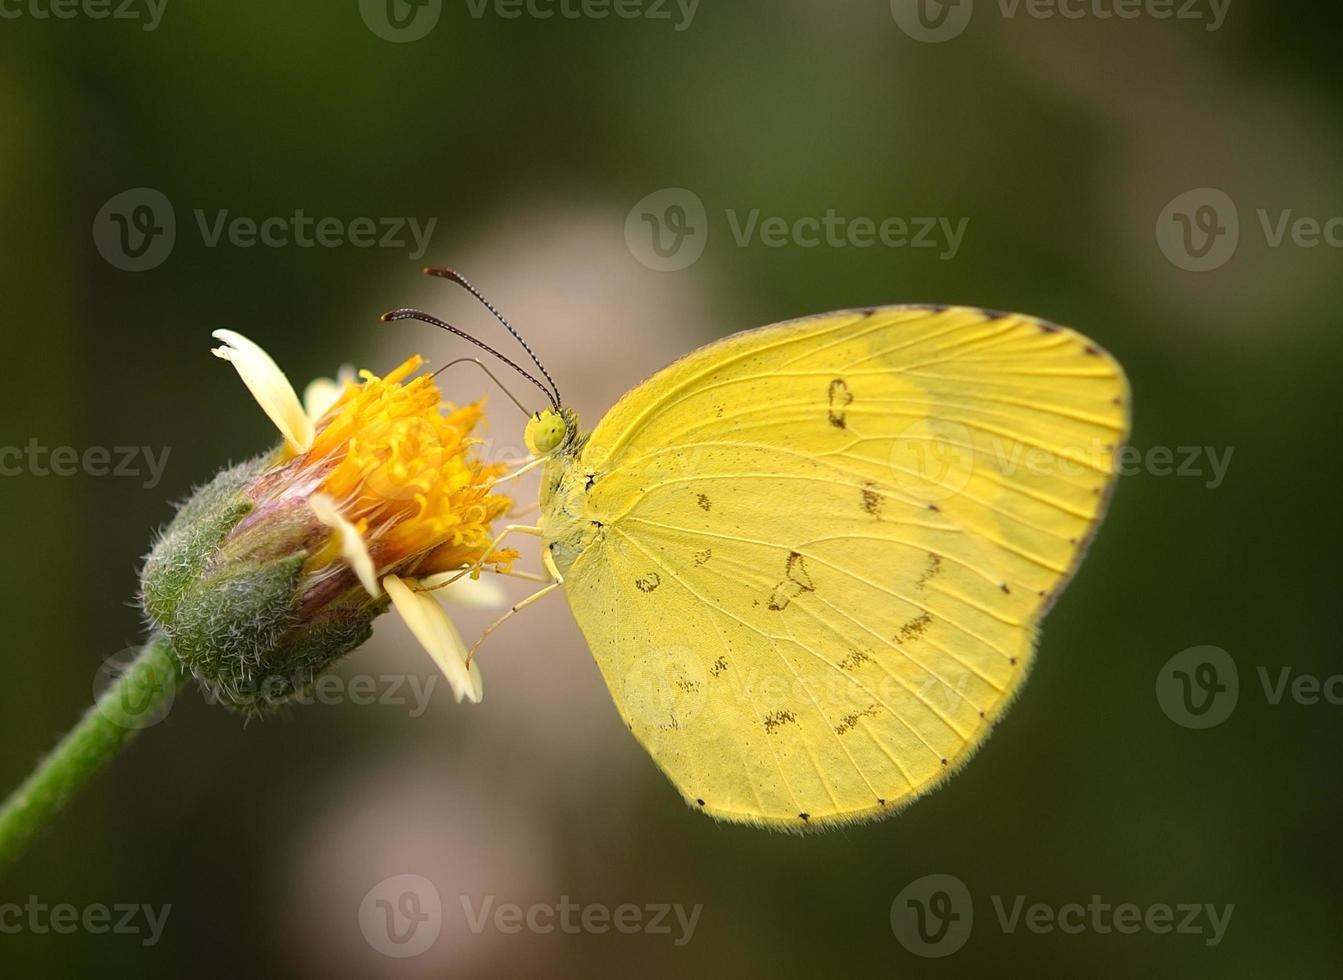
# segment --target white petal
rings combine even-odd
[[[213,332],[212,336],[224,342],[224,346],[211,350],[215,355],[233,364],[239,375],[263,410],[279,430],[293,451],[297,453],[305,452],[311,447],[314,437],[314,427],[292,386],[277,364],[261,347],[235,331],[221,329]]]
[[[462,573],[458,570],[439,574],[420,579],[422,588],[433,592],[442,600],[470,608],[501,608],[507,604],[507,594],[498,582],[484,578],[476,579],[465,576],[453,579]]]
[[[470,686],[464,693],[467,699],[474,703],[481,703],[483,696],[483,681],[479,666],[478,659],[472,659],[469,664]]]
[[[466,648],[459,634],[440,605],[430,594],[415,591],[397,576],[390,575],[383,578],[383,585],[395,608],[415,637],[429,654],[449,682],[459,703],[465,694],[477,703],[480,697],[479,670],[475,667],[476,680],[466,663]]]
[[[315,494],[308,499],[311,509],[320,522],[333,529],[340,539],[343,558],[355,572],[361,583],[373,598],[378,598],[381,594],[373,562],[361,535],[354,525],[340,514],[334,500],[326,494]]]
[[[336,379],[326,378],[316,378],[306,387],[303,397],[303,404],[306,416],[314,423],[321,419],[339,400],[343,394],[348,383],[353,381],[355,377],[354,369],[346,364],[340,370]]]

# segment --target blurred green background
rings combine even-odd
[[[910,5],[879,0],[712,0],[656,18],[541,17],[467,0],[393,9],[426,36],[397,42],[383,2],[167,3],[160,16],[40,18],[46,0],[7,2],[0,21],[0,291],[6,364],[0,445],[170,447],[163,478],[23,475],[0,478],[5,639],[0,652],[0,789],[15,784],[88,703],[102,662],[141,638],[135,570],[175,498],[274,437],[231,369],[209,356],[210,330],[228,325],[262,342],[299,383],[349,362],[383,371],[416,349],[435,361],[469,352],[426,326],[377,323],[390,306],[423,304],[484,336],[502,336],[464,295],[418,276],[423,261],[461,267],[524,329],[589,425],[627,387],[690,347],[735,330],[815,311],[888,302],[939,300],[1022,310],[1079,327],[1122,360],[1134,386],[1135,447],[1209,447],[1232,455],[1225,474],[1129,474],[1082,572],[1048,619],[1033,680],[976,761],[940,791],[888,822],[802,839],[719,825],[688,811],[626,731],[561,600],[512,621],[486,651],[487,699],[459,707],[440,689],[421,714],[404,704],[315,704],[249,727],[184,687],[164,721],[146,731],[0,882],[3,903],[172,905],[161,936],[0,931],[0,972],[7,976],[902,976],[1016,973],[1050,976],[1333,976],[1338,962],[1341,704],[1269,696],[1261,677],[1337,675],[1339,247],[1272,235],[1279,221],[1343,215],[1339,166],[1343,86],[1333,9],[1233,0],[1217,22],[1203,1],[1186,17],[1048,17],[982,0],[959,36],[933,44],[907,29]],[[968,221],[959,249],[737,244],[732,227],[756,209],[766,216],[935,217]],[[994,909],[1024,901],[1235,905],[1224,935],[1006,930]],[[693,935],[472,931],[466,903],[702,905]],[[195,210],[207,216],[437,219],[429,248],[208,244]],[[407,872],[427,877],[442,898],[442,935],[420,957],[388,958],[360,931],[360,902],[382,879]],[[939,960],[912,955],[891,928],[892,903],[908,884],[934,872],[958,877],[973,898],[974,928],[963,948]],[[1193,730],[1164,712],[1156,694],[1169,658],[1200,644],[1225,648],[1239,671],[1239,701],[1222,724]],[[134,187],[160,191],[176,213],[174,247],[153,269],[126,271],[95,246],[95,219],[107,201]],[[642,198],[668,186],[688,190],[706,208],[704,254],[680,271],[660,271],[625,221]],[[1239,244],[1216,269],[1192,272],[1168,204],[1195,188],[1216,188],[1238,208]],[[431,663],[391,618],[339,674],[433,676]],[[518,417],[496,396],[492,434],[500,447],[518,445]],[[1193,234],[1229,223],[1203,196],[1186,208]],[[447,378],[449,397],[475,398],[489,385],[468,369]],[[963,12],[931,3],[922,23]],[[463,614],[468,636],[487,620]]]

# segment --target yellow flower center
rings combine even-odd
[[[480,441],[469,436],[483,414],[482,402],[458,407],[444,402],[432,376],[423,376],[401,383],[423,365],[423,359],[415,355],[383,378],[361,371],[362,384],[348,384],[339,399],[319,421],[314,443],[299,465],[321,467],[324,473],[319,490],[334,499],[345,517],[359,528],[380,575],[393,569],[402,576],[423,576],[479,564],[506,571],[518,554],[510,550],[490,552],[492,522],[511,508],[511,498],[489,492],[494,479],[506,471],[505,465],[482,462],[474,450]]]

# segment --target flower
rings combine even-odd
[[[215,355],[230,362],[283,438],[272,453],[222,473],[186,503],[150,555],[142,577],[143,606],[154,625],[165,631],[194,674],[229,705],[258,714],[305,691],[317,673],[368,638],[373,617],[394,608],[445,675],[458,699],[481,700],[480,672],[434,593],[450,593],[473,604],[499,598],[498,587],[479,582],[481,571],[509,572],[517,552],[497,549],[491,524],[513,506],[510,498],[492,491],[506,467],[479,459],[471,433],[484,414],[481,402],[460,406],[445,403],[431,375],[414,376],[424,360],[413,356],[384,377],[346,370],[339,381],[317,380],[299,397],[282,371],[263,349],[235,331],[219,330]]]

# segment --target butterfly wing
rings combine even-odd
[[[587,541],[566,569],[568,599],[626,723],[691,804],[719,818],[798,830],[885,815],[933,788],[970,757],[1021,686],[1032,661],[1036,624],[1072,573],[1105,508],[1127,426],[1127,385],[1119,364],[1083,336],[1028,317],[961,308],[888,307],[823,315],[735,335],[694,352],[631,390],[595,428],[571,470],[583,484],[581,514]]]

